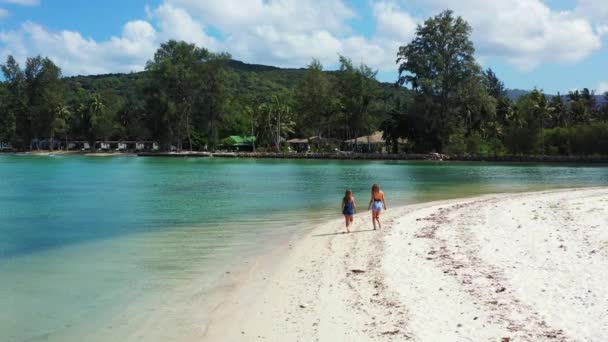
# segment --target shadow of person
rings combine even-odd
[[[312,237],[321,237],[328,236],[341,235],[345,234],[345,235],[357,233],[369,232],[373,232],[375,230],[371,229],[367,229],[369,230],[363,230],[351,231],[350,233],[342,232],[332,233],[322,234],[312,235]]]

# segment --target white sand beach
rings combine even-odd
[[[608,189],[596,188],[494,195],[392,208],[383,214],[384,229],[372,232],[369,212],[362,212],[356,216],[354,234],[335,234],[343,229],[341,219],[325,224],[261,260],[226,291],[227,295],[209,313],[210,319],[195,340],[216,341],[574,341],[608,341]]]

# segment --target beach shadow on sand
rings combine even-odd
[[[375,230],[371,229],[367,229],[369,230],[365,230],[351,231],[350,233],[342,232],[330,233],[324,234],[312,235],[312,237],[322,237],[326,236],[343,235],[347,235],[357,233],[369,232],[373,232]]]

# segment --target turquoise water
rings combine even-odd
[[[564,187],[608,185],[608,169],[594,166],[501,165],[457,163],[317,161],[145,158],[116,157],[112,158],[77,157],[0,156],[0,308],[0,341],[62,341],[88,329],[87,323],[94,319],[97,327],[112,329],[109,323],[124,315],[143,312],[147,297],[166,296],[175,288],[197,281],[197,294],[211,288],[239,257],[272,246],[272,242],[304,230],[312,223],[339,217],[340,200],[345,188],[352,188],[361,208],[365,206],[371,183],[378,182],[386,192],[389,206],[494,192],[519,191]]]

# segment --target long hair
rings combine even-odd
[[[371,190],[371,192],[372,196],[379,193],[380,192],[380,188],[378,184],[373,184]]]
[[[343,203],[347,203],[351,201],[352,201],[352,192],[349,188],[349,190],[346,190],[345,195],[343,199]]]

